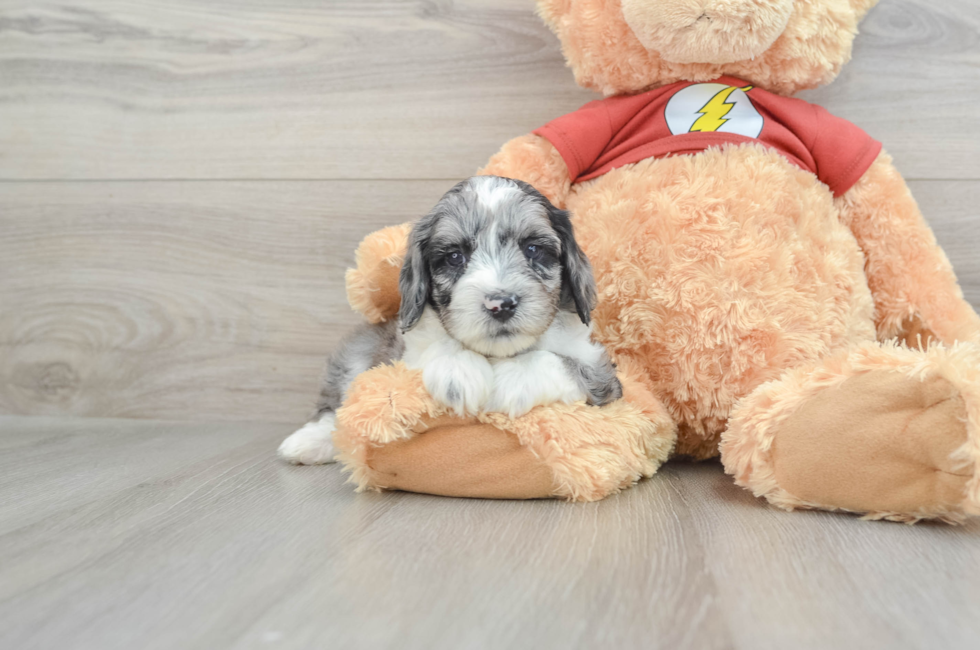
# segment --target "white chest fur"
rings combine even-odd
[[[489,358],[467,349],[448,334],[433,311],[428,307],[417,325],[405,335],[405,351],[403,359],[408,367],[422,370],[424,384],[431,395],[459,415],[473,415],[480,412],[501,412],[517,418],[536,406],[557,402],[569,403],[585,399],[585,392],[570,374],[565,357],[589,365],[596,363],[603,354],[603,349],[592,341],[590,329],[573,314],[560,311],[549,328],[530,349],[508,358]]]

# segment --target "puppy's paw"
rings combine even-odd
[[[528,412],[536,405],[537,399],[532,387],[527,385],[518,372],[514,372],[510,366],[505,366],[501,374],[508,377],[508,379],[495,380],[490,396],[484,407],[484,412],[497,412],[505,414],[512,418],[516,418]],[[495,369],[501,368],[499,364]]]
[[[335,451],[332,441],[332,434],[335,429],[335,413],[327,413],[317,421],[309,422],[284,440],[278,448],[278,456],[285,461],[293,464],[308,465],[324,464],[334,462]]]
[[[494,379],[490,397],[484,407],[484,411],[504,413],[513,419],[523,415],[536,406],[559,402],[570,403],[585,399],[586,395],[579,385],[571,378],[561,359],[555,354],[545,351],[534,351],[511,358],[495,361],[493,365]]]
[[[423,368],[423,384],[432,397],[448,407],[459,416],[473,415],[479,412],[488,398],[493,381],[493,370],[485,357],[470,351],[464,350],[456,353],[434,357],[426,362]]]

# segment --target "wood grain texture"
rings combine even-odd
[[[0,413],[222,420],[304,421],[313,405],[324,358],[343,333],[360,321],[346,304],[342,271],[353,262],[353,250],[362,237],[377,228],[410,220],[426,212],[450,184],[439,181],[196,182],[0,183],[0,367]],[[980,183],[963,181],[918,181],[910,183],[958,272],[968,299],[980,307],[980,260],[975,254],[980,238]]]
[[[980,256],[976,255],[980,247],[980,181],[959,182],[955,181],[912,181],[908,184],[923,213],[933,229],[939,244],[944,250],[954,267],[965,297],[976,309],[980,312]]]
[[[19,649],[212,648],[654,648],[975,648],[980,626],[980,521],[961,527],[864,522],[846,515],[780,512],[735,487],[717,464],[672,464],[638,487],[595,504],[464,500],[395,493],[355,495],[336,467],[293,467],[278,463],[270,453],[285,431],[281,424],[208,424],[6,417],[0,425],[0,646]]]
[[[301,422],[310,414],[318,388],[318,378],[327,352],[359,318],[346,304],[343,270],[353,264],[353,250],[364,235],[385,225],[401,223],[424,214],[449,186],[446,182],[132,183],[0,184],[0,305],[0,412],[189,419],[252,419]]]
[[[462,178],[469,175],[507,140],[577,108],[595,95],[576,87],[555,39],[535,15],[533,0],[281,0],[275,3],[242,0],[201,3],[194,0],[82,0],[75,2],[0,0],[0,179]],[[885,0],[865,19],[852,61],[836,83],[803,96],[860,125],[884,143],[908,178],[980,179],[980,123],[971,116],[980,99],[980,11],[975,0]]]

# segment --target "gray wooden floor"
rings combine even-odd
[[[649,482],[597,504],[467,501],[402,494],[354,494],[336,468],[295,468],[276,463],[272,450],[311,406],[323,356],[357,317],[345,305],[342,276],[358,240],[372,230],[420,216],[453,182],[474,172],[502,143],[594,98],[575,86],[554,38],[534,15],[532,0],[76,0],[0,0],[0,648],[482,648],[977,648],[980,644],[980,522],[957,528],[873,523],[835,514],[776,512],[733,486],[717,464],[671,464]],[[883,0],[864,22],[851,62],[835,84],[802,95],[863,126],[893,154],[951,259],[972,304],[980,306],[980,138],[980,5],[974,0]]]
[[[961,527],[889,524],[824,513],[785,513],[767,508],[729,482],[718,464],[673,464],[636,488],[595,504],[461,500],[405,494],[353,494],[336,467],[300,468],[277,463],[270,452],[286,429],[281,425],[0,417],[0,647],[13,649],[252,648],[976,648],[980,632],[980,521]]]

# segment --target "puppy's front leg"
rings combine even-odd
[[[334,463],[335,450],[332,441],[332,434],[336,427],[336,420],[334,412],[326,412],[317,419],[308,423],[285,439],[278,449],[278,455],[287,462],[300,465],[312,465]]]
[[[478,414],[488,398],[493,381],[493,370],[485,357],[462,347],[456,340],[445,339],[430,346],[422,356],[421,365],[424,386],[433,398],[447,406],[459,416]]]
[[[484,408],[487,412],[502,412],[513,418],[525,414],[535,406],[559,402],[570,403],[586,399],[587,395],[577,382],[570,376],[565,363],[561,357],[549,351],[537,350],[504,359],[496,359],[492,361],[494,375],[491,395]]]

